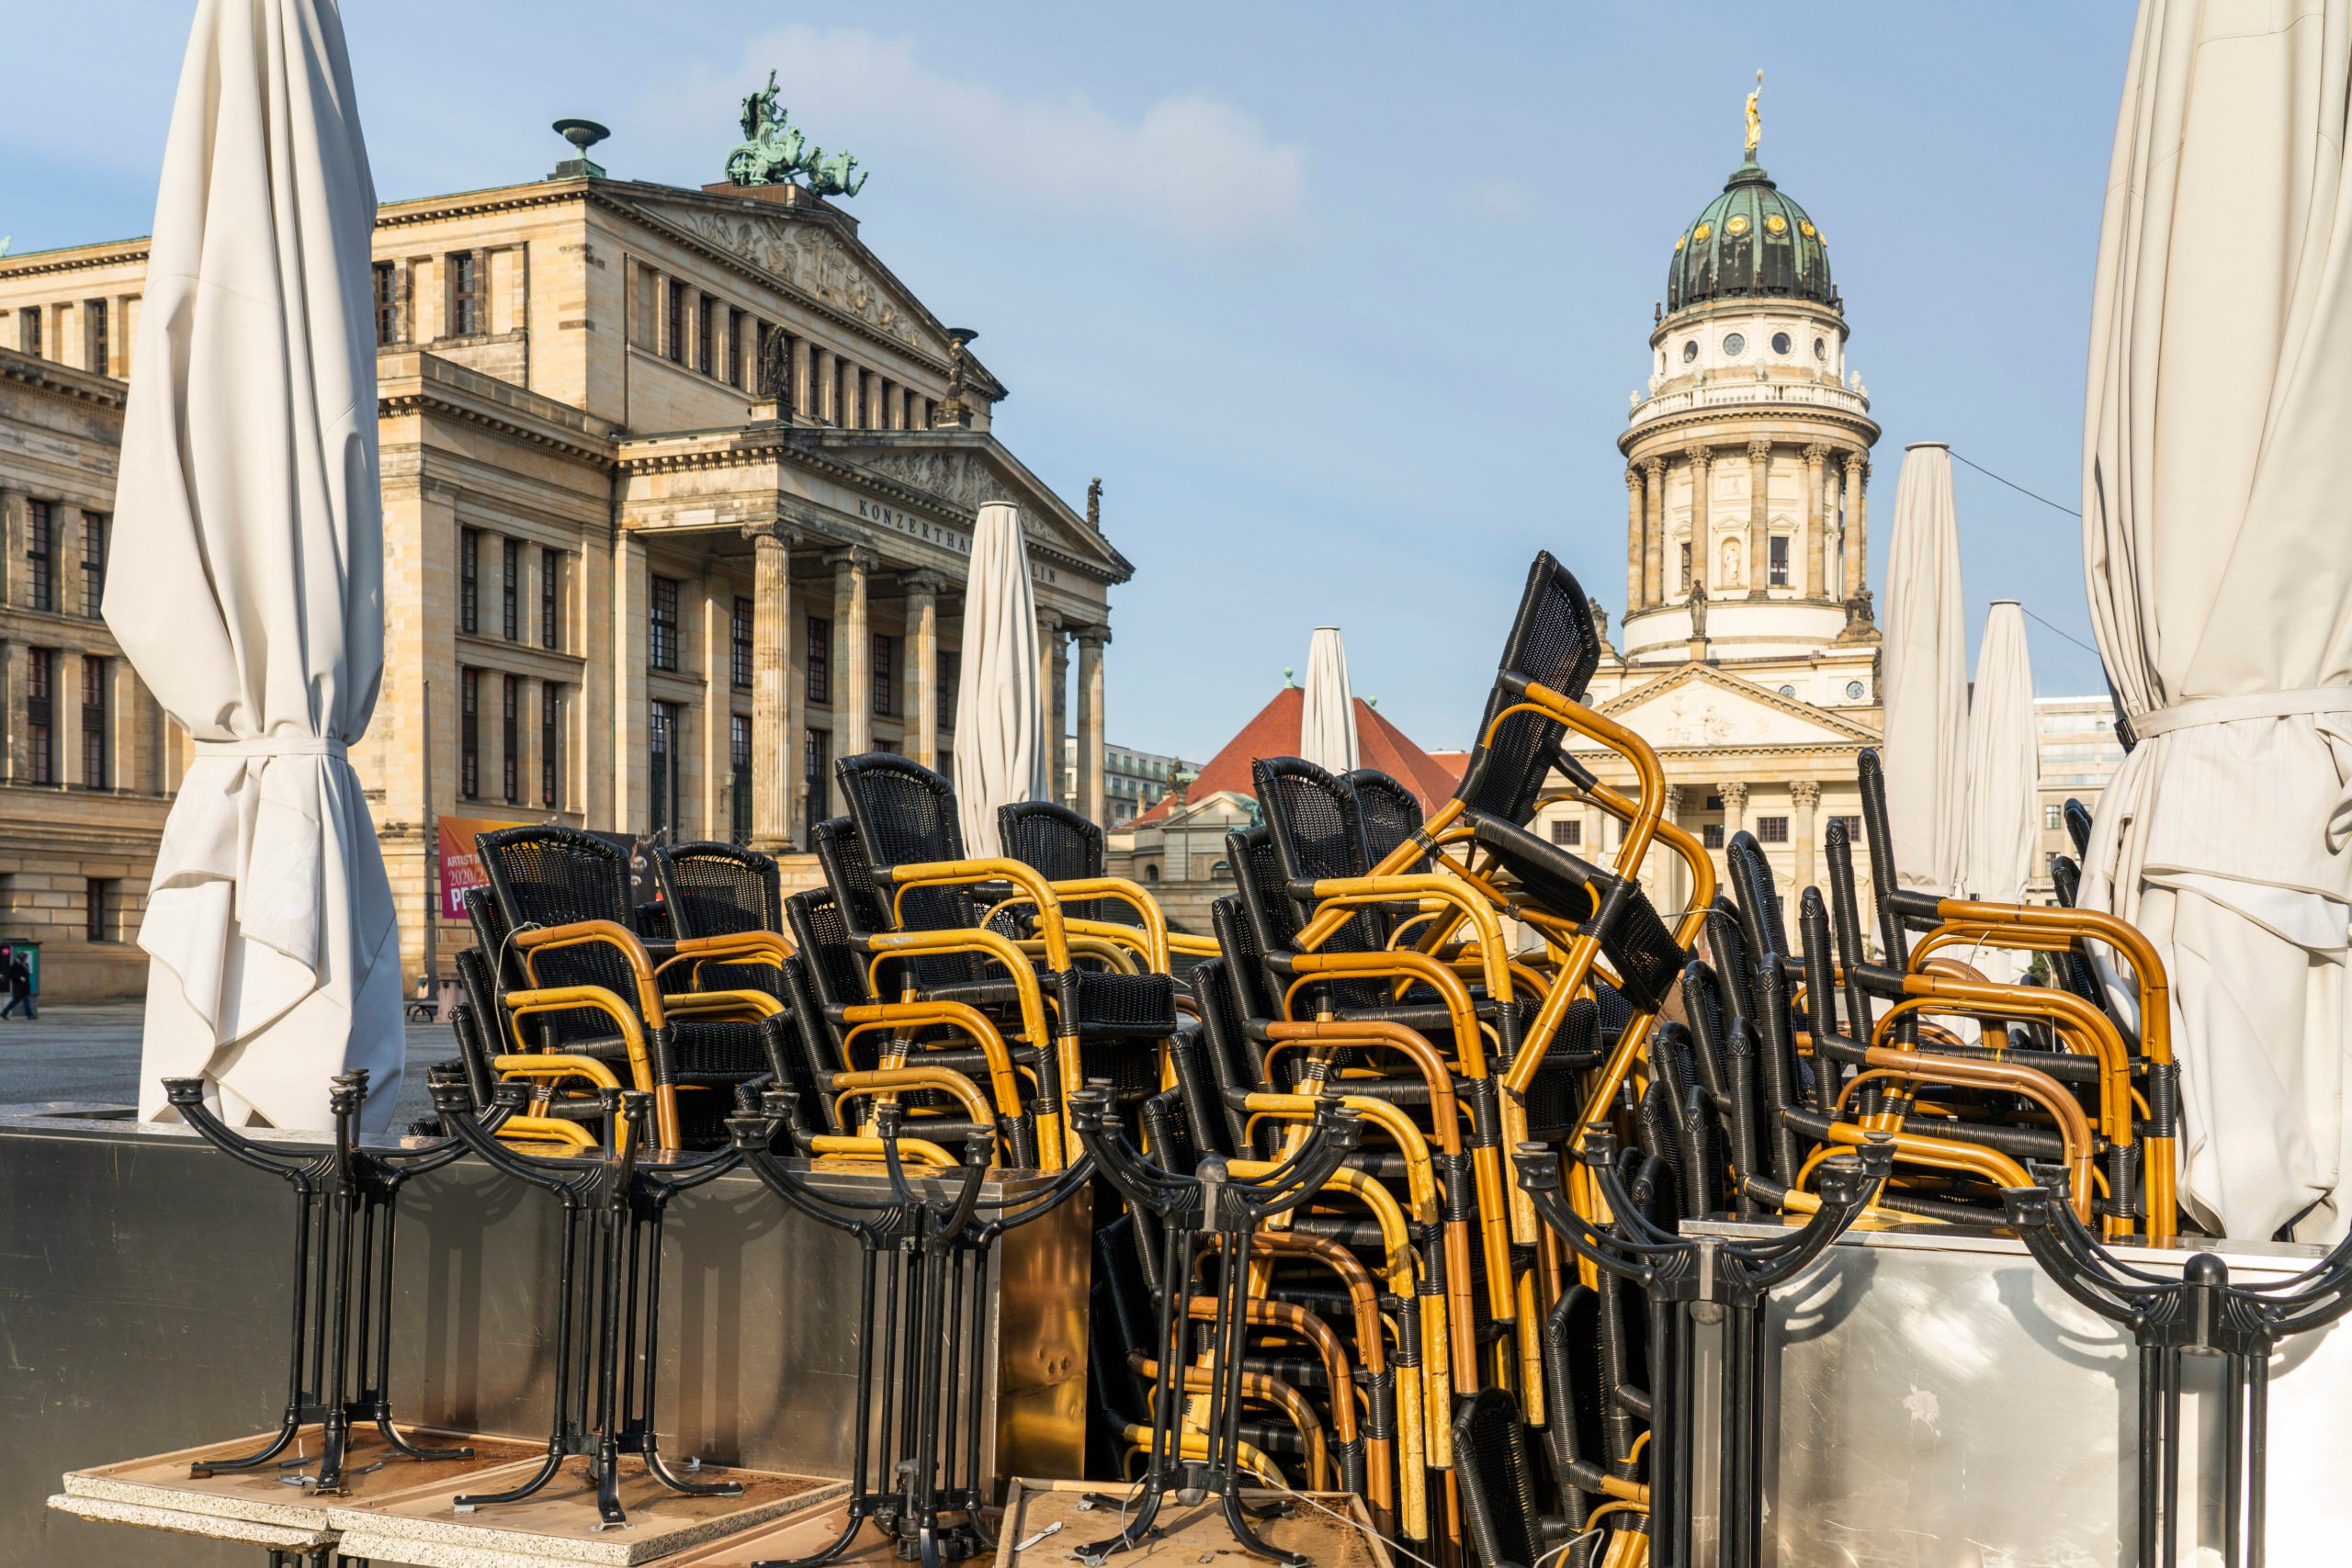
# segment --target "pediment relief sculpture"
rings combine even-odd
[[[659,215],[684,231],[780,277],[805,293],[862,321],[885,334],[925,352],[944,355],[945,344],[936,341],[918,316],[894,302],[838,237],[820,224],[688,209],[660,209]]]

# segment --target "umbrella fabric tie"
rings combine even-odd
[[[2241,694],[2185,701],[2129,717],[2132,735],[2142,739],[2183,729],[2256,718],[2352,713],[2352,687],[2336,686]]]
[[[268,758],[317,755],[347,761],[347,748],[343,741],[330,738],[298,736],[282,738],[269,737],[220,740],[197,739],[194,743],[198,757],[225,757]]]

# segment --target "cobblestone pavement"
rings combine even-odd
[[[141,1006],[135,1003],[44,1005],[36,1022],[13,1018],[0,1021],[0,1106],[57,1100],[130,1104],[136,1101],[141,1048]],[[408,1067],[393,1123],[397,1129],[429,1112],[424,1073],[431,1064],[456,1055],[456,1043],[447,1024],[407,1024]]]

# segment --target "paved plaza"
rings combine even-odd
[[[142,1007],[137,1002],[44,1006],[37,1021],[0,1021],[0,1105],[63,1100],[131,1104],[137,1099]],[[458,1047],[447,1023],[410,1023],[407,1027],[408,1070],[393,1122],[397,1129],[430,1112],[424,1075],[432,1064],[454,1056]]]

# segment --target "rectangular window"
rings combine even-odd
[[[510,674],[503,677],[502,709],[502,798],[509,805],[519,804],[521,798],[519,743],[521,679]]]
[[[706,374],[716,374],[717,357],[715,345],[716,327],[720,304],[713,296],[703,294],[696,320],[696,349],[695,368]]]
[[[520,607],[522,592],[522,546],[520,540],[506,538],[502,540],[502,631],[506,641],[518,641],[520,637]]]
[[[1830,818],[1831,822],[1842,825],[1845,829],[1850,845],[1860,846],[1863,840],[1862,818],[1859,815],[1849,816],[1837,816]]]
[[[84,656],[81,661],[81,713],[82,781],[85,787],[100,790],[112,788],[109,722],[111,682],[111,660],[104,656]]]
[[[1679,549],[1679,586],[1687,593],[1691,582],[1691,546],[1687,540],[1680,543]]]
[[[2044,830],[2057,830],[2064,828],[2064,807],[2059,804],[2044,804]]]
[[[110,375],[110,336],[107,301],[102,299],[84,301],[84,314],[85,325],[85,368],[100,375]]]
[[[82,615],[95,620],[101,617],[107,563],[110,520],[106,514],[84,513],[82,562]]]
[[[650,661],[652,669],[673,672],[679,668],[679,584],[677,580],[657,576],[651,579]]]
[[[543,547],[540,552],[540,611],[539,641],[543,648],[556,649],[561,647],[560,596],[561,551]]]
[[[477,635],[479,628],[480,530],[463,527],[460,536],[459,631],[465,635]]]
[[[831,624],[830,617],[810,615],[807,619],[806,673],[806,699],[808,703],[831,705],[830,661]]]
[[[804,754],[807,807],[806,820],[811,827],[830,816],[831,737],[829,730],[810,728],[805,732]]]
[[[119,899],[118,886],[114,879],[92,878],[85,881],[85,940],[91,942],[107,942],[119,940],[119,922],[118,910]]]
[[[897,638],[878,634],[872,637],[872,711],[876,716],[891,717],[895,712],[895,679]]]
[[[655,700],[650,706],[649,768],[650,811],[648,831],[654,835],[677,832],[679,802],[677,705]]]
[[[937,691],[934,698],[940,728],[952,731],[956,724],[956,704],[960,682],[960,651],[942,651],[937,658]]]
[[[729,627],[729,660],[730,682],[735,688],[747,689],[752,684],[752,646],[755,606],[751,599],[737,596],[733,601]]]
[[[461,698],[459,795],[469,800],[479,798],[479,671],[463,667],[460,671]]]
[[[1711,850],[1723,850],[1724,840],[1724,829],[1721,821],[1702,825],[1702,841],[1704,848]]]
[[[1758,842],[1766,844],[1779,844],[1789,842],[1789,818],[1785,816],[1760,816],[1756,820],[1756,832]]]
[[[1720,811],[1724,809],[1723,796],[1719,794],[1709,794],[1705,798],[1703,809],[1710,811]]]
[[[742,310],[731,310],[729,318],[730,328],[728,336],[727,368],[726,379],[732,385],[741,388],[748,386],[746,377],[747,340],[752,336],[749,315]]]
[[[730,840],[740,845],[748,842],[752,830],[752,722],[750,716],[739,714],[730,716],[729,750],[730,769]]]
[[[26,552],[28,565],[28,608],[38,611],[54,611],[57,605],[54,563],[55,530],[53,507],[47,502],[29,500],[27,503]]]
[[[541,806],[551,810],[560,806],[560,705],[559,687],[551,682],[541,686],[540,722],[540,785]]]
[[[1773,586],[1787,586],[1789,581],[1789,540],[1785,536],[1772,536],[1769,542],[1770,584]]]
[[[43,356],[42,311],[39,306],[22,308],[17,311],[19,347],[21,352],[37,359]]]
[[[668,359],[682,364],[685,361],[686,319],[690,311],[690,294],[685,283],[673,281],[668,288],[668,309],[669,314],[665,350]]]
[[[483,331],[483,303],[479,254],[472,251],[451,254],[447,259],[449,281],[449,335],[460,336],[476,335]]]
[[[27,755],[28,781],[39,785],[57,783],[53,738],[55,679],[57,650],[32,647],[27,649],[26,694]]]
[[[1572,848],[1580,846],[1582,824],[1581,819],[1568,818],[1555,818],[1550,825],[1551,840],[1555,845]]]
[[[399,299],[399,264],[392,262],[378,262],[372,266],[372,285],[376,341],[380,347],[400,342]]]

